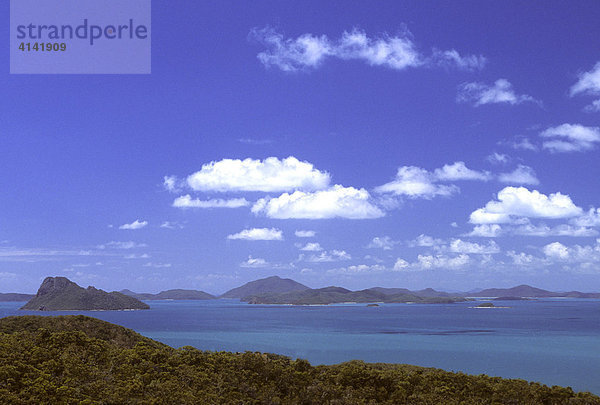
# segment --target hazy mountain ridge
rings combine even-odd
[[[266,278],[255,280],[247,283],[239,287],[230,290],[220,296],[220,298],[238,298],[240,299],[248,296],[255,295],[277,293],[283,293],[297,291],[308,290],[308,287],[291,279],[283,279],[277,276],[272,276]]]
[[[215,299],[216,297],[211,294],[199,290],[179,289],[173,289],[162,291],[156,294],[148,293],[136,293],[127,289],[119,291],[123,294],[141,300],[204,300]]]
[[[0,293],[0,302],[14,302],[27,301],[33,298],[35,295],[31,294],[13,293]]]
[[[352,291],[339,287],[328,287],[319,289],[311,289],[300,291],[295,291],[283,293],[252,295],[243,298],[240,300],[253,304],[280,304],[303,305],[322,305],[340,303],[373,303],[377,302],[394,303],[406,303],[410,302],[419,303],[449,303],[465,301],[467,299],[460,297],[427,297],[414,294],[398,292],[399,289],[380,289],[375,288],[356,291]]]
[[[116,292],[109,293],[95,288],[91,286],[85,289],[64,277],[47,277],[42,283],[36,295],[24,305],[21,309],[28,310],[51,311],[60,310],[114,310],[137,309],[148,309],[149,306],[135,298]]]

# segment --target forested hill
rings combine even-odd
[[[330,366],[311,366],[308,362],[271,354],[251,353],[204,352],[190,347],[175,349],[142,336],[128,329],[85,316],[40,317],[36,316],[0,318],[0,404],[78,403],[143,404],[420,404],[600,404],[600,398],[588,393],[575,393],[569,388],[551,387],[525,381],[469,375],[407,365],[371,364],[356,361]]]

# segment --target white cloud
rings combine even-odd
[[[177,222],[165,221],[160,225],[160,228],[173,229],[179,228],[181,229],[185,226]]]
[[[508,155],[495,152],[487,156],[486,160],[493,164],[506,164],[510,161],[510,157]]]
[[[482,224],[474,227],[474,229],[468,234],[465,236],[478,237],[489,237],[493,238],[499,236],[504,232],[501,226],[497,224]]]
[[[431,173],[424,169],[413,166],[404,166],[399,168],[394,180],[381,186],[374,188],[377,193],[391,193],[400,196],[406,196],[410,198],[420,198],[431,199],[436,196],[449,196],[459,191],[457,187],[453,185],[443,185],[435,184],[435,179]]]
[[[503,183],[516,184],[520,184],[535,185],[539,184],[539,179],[538,181],[535,171],[531,167],[519,164],[517,168],[512,172],[506,173],[502,173],[498,176],[498,180]]]
[[[248,240],[252,241],[263,240],[275,240],[279,241],[283,240],[283,234],[281,230],[274,228],[252,228],[243,230],[235,234],[231,234],[227,236],[227,239],[232,240]]]
[[[346,267],[327,270],[327,274],[344,275],[355,275],[368,274],[376,272],[382,272],[386,270],[385,266],[379,265],[369,265],[362,264],[358,265],[354,265]]]
[[[409,242],[408,245],[411,247],[432,247],[441,245],[445,242],[443,240],[435,238],[432,237],[427,235],[421,234],[414,240]]]
[[[144,263],[144,267],[163,268],[168,268],[172,267],[172,264],[168,263],[157,263],[149,262],[145,264]]]
[[[472,213],[470,218],[470,222],[475,224],[498,223],[505,223],[512,222],[517,218],[521,217],[530,218],[540,218],[555,219],[575,217],[581,215],[582,209],[574,205],[570,197],[559,192],[548,195],[543,194],[536,190],[531,191],[523,187],[506,187],[498,193],[498,201],[489,201],[484,208],[480,208]]]
[[[396,271],[400,271],[408,268],[410,265],[407,261],[401,258],[398,258],[395,263],[393,269]]]
[[[315,191],[329,187],[330,177],[329,173],[316,170],[311,163],[300,161],[294,157],[289,157],[281,160],[275,157],[269,157],[262,161],[248,158],[243,160],[235,159],[225,159],[204,164],[200,170],[187,177],[187,183],[190,188],[196,191],[211,192],[253,191],[276,192],[298,190]]]
[[[381,237],[374,237],[371,242],[367,245],[367,248],[379,248],[385,250],[391,250],[394,246],[394,245],[399,243],[395,241],[394,241],[388,236],[385,236]]]
[[[524,266],[529,265],[535,263],[536,259],[534,256],[521,252],[518,253],[514,251],[509,251],[505,254],[512,259],[513,263],[514,264],[518,266]]]
[[[176,192],[180,189],[179,184],[180,186],[180,181],[178,180],[176,176],[164,176],[163,181],[163,185],[165,189],[171,192]]]
[[[148,222],[146,221],[135,220],[135,221],[129,224],[124,224],[120,226],[119,225],[119,229],[126,230],[135,230],[143,228],[148,225]]]
[[[474,71],[483,69],[487,61],[485,57],[481,55],[475,55],[461,56],[458,51],[453,49],[445,51],[434,50],[432,57],[432,61],[440,66],[449,67],[455,67],[461,70],[470,71]]]
[[[550,258],[563,260],[569,258],[569,252],[568,248],[564,245],[558,242],[553,242],[543,247],[543,251],[546,256]]]
[[[352,256],[343,250],[332,250],[330,251],[324,251],[319,254],[318,255],[314,254],[306,258],[301,255],[300,260],[305,260],[309,262],[319,263],[322,262],[333,262],[335,261],[350,260]]]
[[[514,149],[519,150],[534,151],[532,152],[538,151],[538,147],[529,140],[529,139],[525,137],[523,138],[519,138],[508,144]]]
[[[467,265],[470,261],[470,257],[465,254],[461,254],[457,256],[450,257],[443,255],[431,256],[433,255],[418,255],[418,266],[424,269],[440,268],[455,269],[459,269]]]
[[[450,165],[446,164],[442,168],[434,170],[434,175],[438,180],[445,181],[470,180],[475,180],[486,181],[491,179],[491,176],[489,172],[481,172],[477,171],[467,168],[464,162],[459,161]]]
[[[249,256],[248,259],[240,264],[240,267],[249,268],[263,268],[268,266],[269,264],[265,259],[259,258],[254,258],[251,256]]]
[[[600,208],[595,209],[591,208],[590,210],[579,217],[572,219],[572,223],[578,226],[585,227],[600,227]]]
[[[482,83],[475,82],[462,84],[459,88],[459,92],[457,98],[457,102],[473,103],[474,106],[479,106],[487,104],[501,103],[505,103],[513,105],[527,102],[540,103],[532,97],[524,94],[520,95],[515,93],[511,83],[505,79],[497,79],[493,86]]]
[[[396,176],[394,180],[381,186],[374,188],[377,193],[389,193],[399,196],[405,196],[411,198],[418,198],[431,199],[437,196],[450,196],[460,191],[457,186],[440,184],[438,182],[474,180],[482,181],[486,181],[492,178],[490,172],[472,170],[467,167],[463,161],[458,161],[451,164],[447,164],[442,167],[430,172],[425,169],[414,166],[403,166],[398,169]]]
[[[600,141],[600,127],[588,127],[577,124],[563,124],[556,127],[551,127],[540,133],[540,137],[549,139],[543,142],[543,148],[555,153],[566,152],[575,152],[588,151],[594,149]]]
[[[316,234],[316,232],[311,230],[296,230],[295,232],[295,236],[301,238],[307,238],[314,237]]]
[[[125,255],[124,258],[125,259],[129,260],[134,259],[145,259],[150,258],[150,255],[149,255],[145,253],[140,255],[134,254]]]
[[[579,76],[579,80],[570,88],[570,95],[573,96],[581,94],[596,96],[600,94],[600,61],[592,69],[592,70],[584,73]],[[591,105],[586,106],[585,111],[600,111],[600,99],[593,101]]]
[[[369,193],[363,189],[356,189],[352,187],[344,187],[340,185],[336,185],[328,189],[312,193],[297,191],[291,194],[285,193],[276,198],[263,198],[257,201],[252,208],[252,212],[256,214],[263,214],[270,218],[285,219],[295,218],[300,219],[317,219],[336,218],[359,219],[369,219],[382,217],[386,214],[371,202]]]
[[[192,199],[190,195],[181,196],[175,199],[172,206],[178,208],[237,208],[249,206],[251,203],[244,198],[224,199],[210,199],[208,200]]]
[[[463,57],[455,50],[442,51],[434,50],[431,57],[425,58],[419,51],[407,32],[397,36],[368,37],[365,32],[355,29],[349,32],[344,32],[339,40],[331,40],[326,35],[317,36],[307,33],[303,34],[296,38],[286,38],[281,34],[270,28],[252,30],[251,35],[266,47],[265,51],[256,55],[266,68],[276,67],[284,71],[291,72],[317,68],[328,58],[335,58],[343,60],[360,60],[372,66],[381,66],[396,70],[402,70],[412,67],[425,66],[436,66],[453,67],[463,70],[477,70],[484,67],[486,60],[483,56],[468,55]]]
[[[590,228],[580,226],[576,227],[565,224],[558,225],[554,227],[549,227],[545,225],[540,225],[536,226],[531,224],[517,226],[512,232],[513,234],[527,236],[536,236],[540,237],[557,236],[580,237],[598,236],[598,231]]]
[[[307,244],[301,247],[300,246],[300,250],[305,251],[312,251],[314,252],[321,251],[323,250],[319,243],[307,243]]]
[[[600,99],[596,100],[594,100],[591,104],[584,107],[584,111],[589,112],[599,112],[600,110]]]
[[[490,241],[485,245],[472,242],[464,241],[460,239],[453,239],[450,243],[448,247],[449,251],[454,253],[477,254],[495,254],[500,252],[500,248],[494,241]]]
[[[109,248],[120,249],[131,249],[138,248],[147,247],[147,245],[143,243],[139,243],[132,241],[112,241],[105,244],[99,245],[96,247],[99,249],[105,249]]]

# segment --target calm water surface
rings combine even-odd
[[[600,395],[600,300],[544,299],[545,300],[494,302],[498,306],[507,306],[511,308],[477,309],[472,302],[445,305],[429,304],[382,304],[378,307],[367,307],[363,304],[324,306],[274,306],[250,305],[234,300],[192,301],[149,301],[150,310],[142,311],[90,312],[47,312],[42,315],[71,314],[85,314],[133,329],[146,336],[176,347],[190,345],[203,350],[250,351],[270,352],[307,359],[313,364],[330,364],[356,359],[372,362],[404,363],[441,368],[446,370],[532,380],[551,385],[571,386],[578,391],[590,391]],[[0,303],[0,317],[40,313],[17,310],[24,303]]]

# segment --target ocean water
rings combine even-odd
[[[31,314],[51,315],[76,313],[88,315],[133,329],[146,336],[176,347],[188,345],[204,350],[249,351],[271,352],[308,360],[313,364],[331,364],[356,359],[372,362],[404,363],[462,372],[536,381],[549,385],[571,386],[575,391],[589,391],[600,395],[600,300],[562,299],[541,299],[532,301],[495,301],[495,305],[509,308],[473,308],[478,303],[434,304],[382,304],[378,307],[367,307],[363,304],[320,306],[286,306],[250,305],[234,300],[192,301],[148,301],[152,309],[143,311],[51,312],[41,313],[17,310],[24,303],[0,303],[0,316]]]

